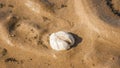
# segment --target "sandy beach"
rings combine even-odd
[[[120,0],[0,0],[0,68],[120,68]],[[69,32],[72,34],[75,39],[75,44],[69,50],[61,51],[57,51],[53,50],[50,46],[49,39],[49,37],[53,32],[64,31]]]

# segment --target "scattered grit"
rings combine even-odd
[[[0,0],[0,68],[120,68],[120,5],[120,0]],[[75,42],[73,47],[68,50],[62,51],[57,51],[53,50],[50,46],[49,39],[49,37],[52,33],[62,31],[71,32],[75,39]]]

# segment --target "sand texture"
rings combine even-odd
[[[0,0],[0,68],[120,68],[120,0]],[[69,32],[73,35],[75,39],[75,43],[73,47],[71,47],[71,49],[63,51],[57,51],[53,50],[50,46],[49,39],[50,34],[51,34],[59,31],[64,31]]]

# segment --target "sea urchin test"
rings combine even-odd
[[[74,45],[75,41],[74,37],[69,33],[68,32],[60,31],[59,32],[53,33],[50,35],[50,40],[49,38],[51,48],[58,51],[64,50],[68,50],[70,47]]]

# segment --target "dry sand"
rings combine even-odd
[[[120,0],[0,0],[0,68],[120,68]],[[75,38],[76,42],[74,46],[70,50],[57,52],[57,51],[52,50],[49,43],[49,35],[54,32],[60,31],[64,31],[71,32]]]

